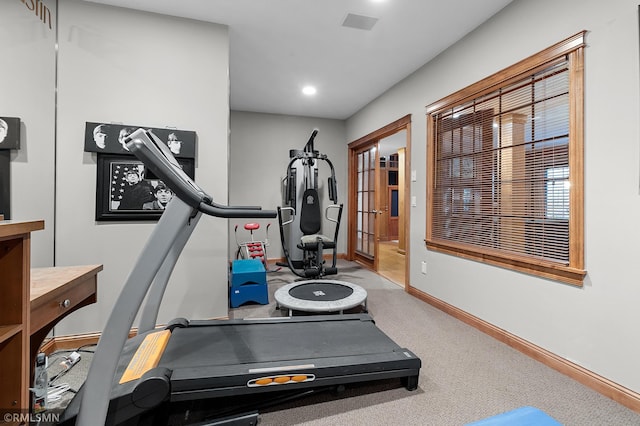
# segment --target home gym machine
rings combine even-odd
[[[402,348],[375,326],[372,318],[365,314],[234,320],[173,320],[165,327],[156,327],[159,308],[170,276],[181,252],[203,214],[223,218],[257,218],[274,217],[276,212],[262,210],[258,207],[232,207],[219,205],[185,174],[167,147],[150,131],[139,129],[127,138],[127,147],[146,165],[145,170],[153,173],[174,191],[174,195],[154,229],[127,279],[102,332],[85,382],[60,418],[63,424],[93,425],[137,424],[256,425],[259,403],[268,399],[280,401],[328,388],[342,387],[347,384],[383,379],[399,379],[409,391],[417,388],[421,360],[408,349]],[[137,335],[128,339],[134,319],[144,302]],[[248,403],[229,413],[227,407],[244,400]]]
[[[337,186],[333,164],[327,157],[314,149],[314,140],[319,130],[314,129],[303,150],[290,150],[289,155],[291,159],[288,165],[282,188],[284,207],[277,207],[282,248],[287,262],[279,266],[288,266],[295,275],[304,278],[313,278],[336,274],[337,242],[343,206],[338,204]],[[327,188],[329,198],[333,203],[325,209],[325,220],[335,223],[333,239],[322,234],[323,217],[321,207],[321,198],[318,177],[319,162],[326,162],[330,171]],[[325,249],[332,250],[332,266],[326,266],[323,254]]]
[[[303,150],[290,150],[290,160],[283,183],[283,199],[285,206],[277,208],[281,240],[284,254],[287,262],[281,266],[288,266],[294,274],[305,279],[282,287],[274,293],[278,308],[292,315],[295,311],[318,313],[343,313],[347,310],[359,307],[361,312],[367,312],[366,302],[367,294],[366,290],[354,284],[337,280],[319,279],[329,275],[337,274],[337,242],[343,206],[338,204],[337,186],[333,164],[327,157],[314,149],[314,141],[319,131],[315,128]],[[330,176],[327,182],[329,200],[334,202],[325,209],[326,221],[334,223],[334,237],[330,238],[322,234],[322,224],[321,199],[318,176],[321,161],[329,166]],[[323,252],[326,249],[332,249],[332,264],[326,268]]]

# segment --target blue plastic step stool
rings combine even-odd
[[[561,426],[563,425],[542,411],[534,407],[526,406],[517,409],[468,424],[467,426],[501,426],[505,425],[514,426]]]
[[[263,262],[257,259],[241,259],[233,261],[230,276],[230,305],[233,309],[247,302],[253,302],[261,304],[268,304],[268,292],[266,275],[266,271]]]

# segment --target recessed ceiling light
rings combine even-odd
[[[316,88],[313,86],[306,86],[302,88],[302,93],[308,96],[311,96],[316,94],[317,92]]]

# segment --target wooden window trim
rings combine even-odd
[[[425,242],[428,249],[514,270],[573,285],[581,286],[586,275],[584,268],[584,126],[584,52],[586,31],[582,31],[542,51],[427,106],[427,196],[426,235]],[[569,181],[572,188],[570,192],[569,233],[569,265],[512,254],[446,240],[440,240],[433,237],[434,201],[436,136],[434,131],[436,115],[443,110],[459,105],[520,80],[525,76],[563,56],[569,59],[570,85],[569,103],[570,107],[569,130],[569,166],[571,171]]]

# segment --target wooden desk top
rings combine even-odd
[[[103,269],[103,265],[84,265],[80,266],[51,267],[41,268],[35,268],[31,269],[31,284],[30,288],[31,292],[30,299],[32,312],[36,307],[75,286],[79,283],[95,275]]]
[[[38,230],[44,229],[44,220],[28,221],[24,221],[2,220],[0,223],[0,238],[4,238],[27,233]]]

